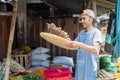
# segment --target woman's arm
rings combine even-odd
[[[89,46],[83,43],[76,41],[70,41],[67,45],[68,47],[75,48],[80,48],[88,51],[92,53],[98,53],[99,47],[100,43],[99,45],[99,42],[93,43],[93,46]]]

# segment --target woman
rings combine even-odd
[[[83,13],[81,14],[79,20],[80,18],[80,23],[82,24],[83,28],[77,37],[74,41],[70,41],[67,45],[67,46],[72,48],[76,47],[78,48],[77,55],[76,65],[75,76],[75,80],[96,80],[97,78],[97,70],[98,68],[97,63],[100,47],[100,43],[101,35],[100,31],[96,28],[93,27],[93,25],[96,21],[94,12],[93,11],[89,9],[87,9],[83,10]]]

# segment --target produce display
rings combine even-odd
[[[9,76],[9,80],[72,80],[72,76],[70,68],[66,67],[64,69],[63,66],[60,68],[55,68],[57,67],[52,68],[51,69],[49,65],[48,68],[42,67],[34,68],[34,69],[30,67],[30,68],[26,70],[24,67],[19,64],[19,62],[14,61],[16,60],[11,59],[10,71],[11,71]],[[40,66],[42,63],[39,61],[43,61],[42,62],[45,63],[44,61],[48,59],[47,58],[51,57],[48,55],[47,54],[48,50],[49,51],[48,49],[38,48],[35,52],[35,50],[31,52],[34,52],[29,54],[33,56],[32,57],[34,56],[31,54],[37,54],[37,55],[39,54],[40,56],[36,56],[40,59],[41,56],[41,59],[42,60],[38,60]],[[71,65],[72,67],[73,63],[74,62],[68,62],[72,60],[72,58],[68,59],[69,60],[65,59],[65,62],[62,57],[62,59],[64,62],[64,63],[66,62],[69,66]],[[23,60],[25,59],[23,58],[22,58]],[[58,61],[60,60],[55,60]],[[66,66],[65,63],[64,65]],[[0,78],[2,77],[1,75]],[[3,80],[3,78],[1,79],[2,80]],[[4,75],[2,76],[4,77]],[[31,61],[31,58],[30,59]]]
[[[71,70],[70,72],[69,68],[52,68],[50,69],[40,68],[38,69],[37,69],[31,72],[22,72],[11,74],[9,80],[72,80]]]

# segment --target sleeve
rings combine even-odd
[[[101,32],[99,30],[95,32],[93,39],[93,43],[96,43],[97,42],[101,44]]]

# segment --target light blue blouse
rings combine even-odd
[[[99,53],[99,49],[97,54],[91,53],[83,49],[79,48],[77,52],[77,60],[76,65],[75,76],[75,80],[96,80],[97,76],[97,68],[98,70],[97,63]],[[98,29],[94,28],[90,31],[88,32],[87,32],[84,30],[83,29],[75,40],[81,42],[90,46],[92,46],[94,42],[100,42],[101,40],[101,33]]]

